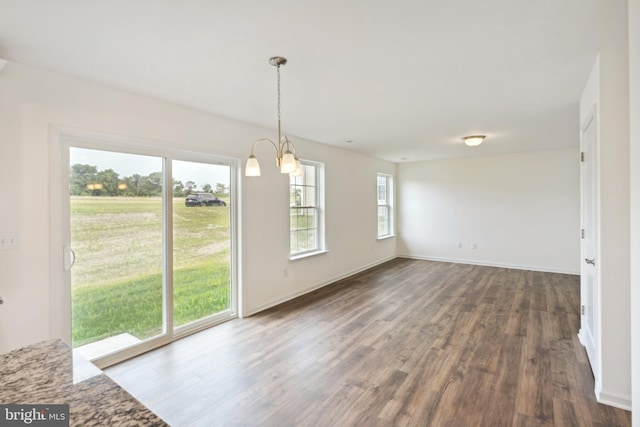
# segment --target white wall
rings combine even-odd
[[[399,226],[398,255],[411,257],[577,274],[579,270],[579,153],[576,149],[569,149],[411,163],[398,165],[399,197]],[[477,243],[477,249],[471,249],[471,243]],[[460,240],[462,248],[456,246]]]
[[[602,389],[599,398],[604,403],[630,408],[631,400],[631,381],[630,284],[630,196],[629,133],[629,84],[627,18],[626,3],[619,2],[611,11],[621,17],[610,29],[610,37],[600,48],[600,59],[599,115],[600,119],[599,146],[600,220],[600,249],[599,253],[601,300]]]
[[[50,200],[49,185],[50,125],[66,126],[155,141],[161,145],[180,146],[211,153],[245,159],[254,140],[263,137],[274,137],[275,131],[234,121],[20,64],[10,62],[0,74],[0,232],[15,232],[20,240],[19,250],[0,252],[0,295],[6,299],[0,309],[0,352],[52,337],[51,310],[51,266],[61,261],[50,257],[49,237],[55,224],[50,222]],[[273,151],[266,146],[259,148],[257,154],[262,162],[263,176],[259,178],[242,178],[242,270],[245,313],[251,313],[363,268],[393,257],[396,253],[394,240],[376,242],[376,172],[395,173],[395,165],[335,148],[295,138],[298,151],[305,159],[325,162],[326,172],[327,242],[330,253],[292,262],[288,261],[288,179],[277,172],[272,161]]]
[[[632,368],[632,399],[633,423],[634,427],[640,427],[640,309],[640,260],[640,109],[640,0],[629,0],[629,46],[630,122],[630,150],[631,220],[631,298]]]

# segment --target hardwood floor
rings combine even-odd
[[[249,318],[233,320],[106,370],[107,374],[173,426],[523,426],[546,425],[571,426],[631,426],[631,413],[595,402],[593,379],[584,350],[576,338],[579,326],[579,280],[577,276],[403,259],[394,260]]]

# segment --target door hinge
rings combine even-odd
[[[585,161],[585,154],[586,153],[582,152],[580,154],[580,161],[583,162]]]
[[[581,307],[581,315],[585,315],[585,307],[583,304]]]
[[[581,229],[581,239],[584,239],[585,237],[585,230],[583,229]]]

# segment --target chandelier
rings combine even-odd
[[[254,149],[259,142],[265,141],[270,143],[274,148],[276,152],[276,163],[282,173],[292,176],[302,176],[302,171],[301,164],[296,155],[295,146],[287,137],[281,133],[281,107],[280,84],[280,67],[287,62],[286,58],[280,57],[271,57],[269,63],[277,68],[277,118],[278,140],[277,144],[271,140],[266,138],[259,139],[254,142],[251,149],[251,153],[247,161],[245,169],[245,176],[261,176],[260,166],[258,161],[254,154]]]

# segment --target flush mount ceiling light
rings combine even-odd
[[[471,136],[467,136],[462,138],[462,139],[467,146],[477,146],[481,144],[485,138],[485,135],[473,135]]]
[[[277,144],[269,139],[263,138],[254,142],[251,149],[251,153],[247,161],[245,169],[245,176],[261,176],[260,167],[258,161],[254,154],[254,149],[259,142],[265,141],[271,143],[276,152],[276,162],[281,172],[293,176],[302,176],[302,170],[300,162],[296,155],[295,146],[286,136],[281,134],[280,77],[280,67],[288,62],[284,57],[271,57],[269,63],[277,68],[277,118],[278,140]]]

